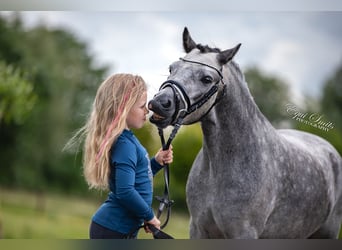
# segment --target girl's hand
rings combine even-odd
[[[156,153],[155,158],[157,162],[161,165],[169,164],[172,163],[173,159],[173,154],[172,145],[170,145],[169,149],[164,151],[163,150],[162,148]]]
[[[150,224],[157,228],[158,229],[160,229],[161,222],[159,220],[155,215],[154,218],[152,220],[148,221],[145,222],[145,224]],[[146,226],[148,225],[145,225],[144,228],[146,233],[152,233],[148,227]]]

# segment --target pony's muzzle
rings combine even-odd
[[[163,99],[156,97],[154,97],[148,104],[148,109],[153,112],[149,119],[151,123],[155,124],[156,125],[161,128],[164,128],[171,124],[172,120],[172,116],[174,112],[174,105],[170,99]]]

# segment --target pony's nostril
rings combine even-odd
[[[169,100],[165,100],[165,101],[161,103],[162,107],[165,108],[170,108],[171,106],[171,101]]]

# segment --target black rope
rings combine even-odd
[[[167,212],[165,221],[161,226],[160,228],[163,229],[168,223],[169,219],[171,215],[171,206],[173,205],[174,201],[170,199],[169,185],[170,181],[169,176],[169,164],[165,164],[163,168],[164,168],[164,191],[163,196],[156,196],[155,198],[159,201],[159,205],[157,214],[157,218],[159,219],[163,212],[165,208],[167,208]],[[165,143],[164,132],[163,134],[163,129],[162,129],[158,127],[158,132],[160,137],[163,150],[168,150],[179,129],[181,126],[183,118],[179,118],[172,131],[167,142],[168,143]]]

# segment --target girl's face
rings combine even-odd
[[[126,121],[127,127],[130,129],[137,129],[142,128],[146,120],[146,115],[148,114],[148,110],[146,106],[147,102],[147,93],[146,91],[142,93],[142,94],[138,99],[129,112]]]

